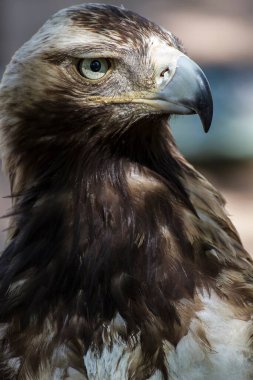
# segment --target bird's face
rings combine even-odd
[[[183,53],[175,37],[170,33],[163,30],[151,22],[133,13],[117,7],[98,5],[83,5],[64,10],[56,14],[40,29],[38,33],[17,52],[7,69],[2,82],[1,95],[4,110],[2,114],[2,124],[7,114],[16,126],[22,118],[23,124],[23,135],[36,139],[75,138],[81,139],[96,134],[104,135],[120,133],[143,118],[167,117],[172,114],[184,114],[199,113],[205,130],[209,128],[212,116],[212,100],[208,83],[201,69]]]

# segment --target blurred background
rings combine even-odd
[[[206,73],[211,85],[214,99],[214,118],[212,127],[207,136],[202,130],[198,118],[194,116],[172,118],[172,129],[180,149],[184,154],[223,194],[227,200],[227,208],[230,215],[241,235],[245,247],[253,254],[253,50],[252,46],[253,32],[253,0],[247,0],[130,0],[104,0],[103,3],[110,3],[116,5],[122,5],[147,17],[171,31],[182,41],[189,55],[200,64]],[[52,13],[64,7],[85,2],[76,0],[0,0],[0,76],[13,54],[24,42],[30,38]],[[3,197],[9,195],[9,188],[7,179],[0,175],[0,215],[4,215],[10,205],[9,200]],[[3,217],[0,221],[0,231],[7,227],[7,219]],[[0,249],[4,244],[4,233],[0,232]]]

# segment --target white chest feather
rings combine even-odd
[[[247,321],[236,319],[232,311],[229,306],[213,293],[210,298],[207,294],[200,296],[203,305],[203,309],[197,313],[190,325],[188,333],[181,339],[176,348],[172,346],[169,342],[164,341],[164,350],[166,358],[166,365],[168,369],[170,380],[222,380],[226,379],[235,380],[247,380],[252,379],[253,369],[253,353],[250,340],[252,335],[253,327],[252,320]],[[90,349],[84,357],[84,362],[86,367],[89,380],[122,380],[135,379],[134,374],[134,369],[141,361],[142,353],[139,343],[134,349],[129,347],[119,338],[116,338],[111,347],[105,345],[101,355],[95,352]],[[158,370],[152,374],[149,380],[162,380],[162,374]],[[208,344],[200,338],[198,332],[200,328],[204,329]],[[129,376],[129,370],[133,377]]]

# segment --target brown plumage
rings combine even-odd
[[[168,127],[168,116],[173,113],[199,113],[206,131],[210,125],[212,113],[211,96],[207,81],[198,66],[185,56],[177,39],[151,22],[125,9],[100,5],[84,5],[63,10],[51,18],[28,43],[18,51],[7,68],[2,81],[0,94],[1,108],[0,112],[3,162],[10,178],[13,203],[8,243],[0,259],[0,378],[7,380],[85,379],[90,380],[129,379],[134,380],[155,379],[251,379],[253,375],[252,322],[253,283],[252,260],[244,250],[236,231],[226,214],[222,197],[178,152]]]

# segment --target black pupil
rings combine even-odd
[[[94,72],[96,72],[100,71],[101,67],[101,62],[97,60],[93,60],[90,65],[90,69]]]

